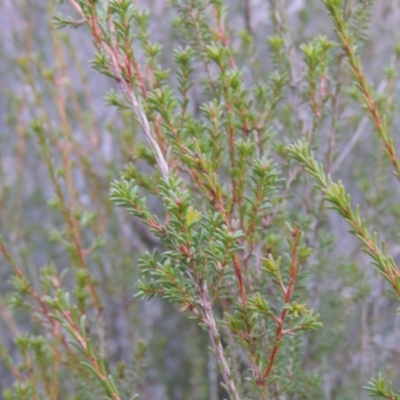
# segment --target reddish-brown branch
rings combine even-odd
[[[387,130],[379,111],[376,102],[371,93],[368,87],[364,73],[354,51],[347,31],[344,24],[344,21],[338,17],[334,17],[334,21],[336,25],[338,32],[342,42],[342,46],[351,66],[353,72],[357,80],[360,91],[363,96],[365,103],[367,109],[378,133],[382,140],[389,159],[396,172],[396,176],[400,181],[400,163],[395,148],[391,140],[389,139]]]
[[[293,241],[293,245],[291,257],[291,261],[289,281],[287,288],[284,292],[284,304],[280,316],[275,319],[278,325],[276,330],[274,346],[270,355],[268,364],[264,371],[263,376],[265,380],[269,377],[273,369],[274,364],[281,344],[282,339],[285,334],[284,325],[288,310],[284,307],[290,303],[294,288],[298,270],[298,253],[299,249],[301,232],[298,226],[296,226],[292,232]]]
[[[51,318],[50,313],[45,303],[42,298],[35,290],[32,285],[29,285],[28,290],[28,295],[38,304],[39,308],[37,312],[44,316],[46,320],[50,325],[52,329],[54,336],[58,336],[58,334],[60,327],[60,323]],[[9,252],[6,246],[1,237],[0,238],[0,251],[3,255],[12,268],[12,269],[17,276],[22,279],[26,279],[25,278],[24,274]],[[76,356],[72,351],[65,337],[66,336],[61,336],[61,342],[71,358],[74,363],[80,365]],[[42,322],[44,325],[45,323],[43,320]]]

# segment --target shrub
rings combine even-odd
[[[77,38],[90,36],[93,44],[90,78],[103,75],[114,84],[105,97],[108,106],[120,112],[105,122],[96,108],[86,70],[69,35],[51,30],[54,48],[40,57],[30,51],[29,31],[23,37],[24,55],[17,59],[18,79],[26,85],[24,95],[9,94],[9,124],[17,138],[12,160],[16,173],[4,168],[8,183],[2,191],[4,238],[0,240],[0,250],[12,271],[5,300],[0,302],[7,333],[0,349],[2,364],[10,373],[4,376],[4,399],[130,399],[137,398],[264,399],[362,398],[367,395],[390,399],[400,398],[390,381],[395,362],[396,346],[376,346],[380,329],[396,332],[393,306],[400,296],[400,274],[395,259],[397,233],[393,222],[399,218],[398,204],[393,201],[400,169],[394,137],[398,50],[384,71],[385,80],[380,94],[369,85],[359,53],[367,40],[373,1],[346,2],[326,0],[314,10],[301,12],[305,30],[308,18],[329,20],[332,27],[310,37],[294,36],[289,27],[290,10],[279,1],[268,0],[268,37],[256,30],[250,4],[245,1],[243,29],[227,22],[237,20],[236,4],[215,0],[171,0],[166,17],[169,25],[163,33],[173,42],[162,46],[161,26],[153,27],[150,11],[130,0],[68,0],[62,14],[50,6],[55,28],[75,27]],[[385,320],[375,322],[383,307]],[[381,277],[370,274],[372,264]],[[361,203],[354,205],[348,191]],[[375,136],[364,133],[369,125]],[[386,298],[387,287],[395,300]],[[346,223],[351,233],[341,233]],[[44,68],[48,56],[52,67]],[[373,308],[378,299],[384,306]],[[362,134],[364,144],[356,148]]]

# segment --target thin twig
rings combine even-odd
[[[217,327],[208,293],[208,287],[205,281],[198,289],[200,297],[199,298],[199,303],[204,315],[203,322],[206,325],[215,354],[228,391],[232,400],[240,400],[240,397],[233,379],[232,380],[231,370],[229,366],[227,358],[225,356],[219,333]]]
[[[351,139],[343,150],[341,150],[339,155],[333,164],[331,168],[331,173],[335,172],[346,159],[365,131],[369,120],[368,116],[365,116],[360,123]],[[382,81],[379,86],[377,93],[381,93],[385,90],[386,86],[386,81]]]
[[[149,143],[155,154],[157,164],[164,179],[167,180],[169,176],[169,167],[156,140],[154,139],[150,123],[138,99],[135,94],[133,89],[124,78],[120,69],[117,58],[113,50],[106,44],[102,41],[102,48],[106,51],[110,58],[112,71],[116,76],[117,81],[123,93],[127,96],[137,119]]]

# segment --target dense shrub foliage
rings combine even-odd
[[[1,51],[10,69],[5,97],[1,155],[0,220],[1,227],[0,384],[3,399],[253,399],[361,399],[370,396],[397,400],[398,363],[400,272],[397,266],[400,168],[395,135],[398,124],[398,76],[400,45],[396,41],[399,28],[388,31],[390,45],[381,48],[383,32],[375,27],[390,22],[399,14],[395,0],[380,5],[370,0],[277,1],[172,0],[167,4],[162,1],[109,0],[19,1],[2,6],[8,16],[18,19],[10,42],[3,41]]]

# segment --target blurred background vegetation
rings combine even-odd
[[[64,237],[66,221],[46,164],[46,147],[33,133],[32,122],[39,118],[44,122],[55,167],[54,176],[60,174],[65,178],[60,189],[81,227],[79,239],[86,249],[85,262],[102,300],[104,330],[99,326],[97,340],[109,353],[108,361],[118,373],[129,378],[144,399],[218,399],[220,395],[214,358],[207,349],[208,338],[197,326],[174,307],[158,299],[145,302],[135,299],[137,273],[136,260],[145,251],[157,248],[160,244],[140,223],[112,205],[108,198],[110,182],[118,177],[123,166],[131,161],[144,170],[148,167],[137,156],[143,153],[143,140],[132,115],[106,106],[103,95],[115,84],[93,70],[90,64],[94,51],[90,34],[86,28],[55,31],[50,22],[57,9],[72,13],[69,5],[42,0],[0,0],[0,233],[17,263],[36,288],[47,287],[38,271],[44,268],[66,272],[62,283],[79,297],[79,281],[89,277],[73,267],[76,254]],[[319,379],[318,391],[309,398],[342,399],[365,399],[363,385],[380,371],[397,383],[400,358],[400,322],[396,314],[396,303],[388,294],[386,283],[371,268],[359,245],[347,232],[347,225],[332,213],[328,213],[322,228],[310,228],[309,245],[319,247],[308,272],[307,283],[310,304],[320,315],[325,328],[308,337],[304,350],[307,368]],[[371,227],[384,235],[391,252],[399,262],[398,227],[400,220],[400,205],[385,158],[372,134],[372,125],[358,105],[356,89],[350,85],[349,67],[342,62],[342,79],[335,123],[337,132],[331,169],[334,178],[343,180],[352,197],[361,205]],[[294,85],[298,85],[305,70],[300,45],[320,34],[333,38],[332,24],[320,0],[290,0],[278,2],[263,0],[228,0],[227,26],[236,52],[236,59],[249,83],[262,78],[271,68],[267,39],[279,28],[289,43]],[[400,4],[398,0],[376,1],[369,19],[354,21],[354,29],[359,31],[362,44],[359,49],[367,78],[375,87],[394,133],[398,132],[400,117],[399,108]],[[27,362],[23,352],[42,355],[46,366],[46,334],[15,292],[9,260],[0,257],[0,390],[5,398],[15,378],[12,367]],[[174,14],[164,0],[142,0],[139,5],[150,10],[150,37],[163,45],[161,61],[164,68],[174,68],[172,49],[180,42],[173,25]],[[278,141],[288,142],[300,127],[289,123],[275,126]],[[319,156],[324,157],[327,150],[328,124],[318,131]],[[297,199],[308,195],[301,187],[289,199],[294,216],[303,205]],[[367,7],[371,2],[348,0],[347,8]],[[273,3],[278,3],[285,21],[274,20]],[[64,391],[75,385],[77,377],[66,374]],[[308,112],[299,106],[300,117],[306,126],[310,122]],[[150,209],[156,213],[160,208],[159,200],[150,198]],[[84,389],[76,398],[98,398],[94,388],[91,397]],[[194,104],[202,104],[201,92],[192,91]],[[304,225],[313,223],[309,215],[304,214]],[[307,190],[312,191],[312,182],[307,182]],[[37,340],[23,341],[28,336]]]

